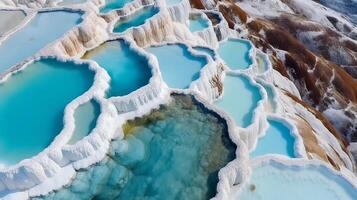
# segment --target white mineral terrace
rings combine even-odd
[[[55,138],[50,145],[37,155],[10,166],[5,165],[0,168],[0,199],[10,199],[19,200],[47,194],[69,184],[79,169],[86,168],[102,160],[108,151],[112,140],[123,138],[122,125],[128,120],[145,115],[162,104],[167,104],[171,99],[170,94],[175,93],[191,94],[200,102],[226,120],[230,139],[237,145],[236,158],[219,171],[219,181],[214,199],[232,199],[250,179],[254,167],[271,160],[288,165],[297,165],[303,168],[313,165],[322,166],[334,174],[346,180],[357,190],[357,179],[352,175],[353,165],[349,156],[342,148],[339,142],[327,128],[312,114],[304,107],[291,101],[278,86],[300,98],[298,91],[292,82],[273,69],[269,56],[254,47],[253,43],[246,39],[238,37],[236,31],[230,29],[222,14],[214,10],[204,11],[192,9],[188,0],[182,0],[178,3],[169,6],[165,0],[132,0],[121,8],[100,14],[100,10],[105,4],[105,0],[90,0],[86,2],[60,4],[61,1],[44,1],[36,0],[21,4],[14,0],[5,0],[0,3],[0,10],[23,10],[27,16],[21,23],[13,28],[0,38],[1,42],[26,26],[39,11],[63,10],[76,12],[83,11],[82,22],[69,30],[59,38],[49,43],[36,53],[19,62],[7,70],[0,72],[0,83],[5,83],[12,76],[36,61],[49,57],[62,61],[71,61],[77,64],[87,64],[95,74],[94,81],[89,90],[69,103],[65,108],[63,129]],[[148,83],[127,95],[106,98],[106,92],[109,88],[111,79],[107,71],[93,60],[80,59],[85,53],[98,47],[105,42],[122,39],[139,55],[145,58],[150,68],[151,76]],[[188,88],[171,88],[164,80],[163,74],[160,70],[159,61],[155,55],[148,52],[144,48],[180,44],[184,46],[192,56],[203,58],[206,63],[199,71],[199,77],[190,83]],[[225,98],[226,91],[225,80],[229,77],[237,77],[245,79],[250,86],[256,88],[260,97],[252,111],[252,118],[248,126],[240,126],[235,118],[226,110],[215,105]],[[251,158],[249,154],[257,147],[259,138],[263,138],[268,127],[268,117],[280,122],[290,129],[292,135],[295,140],[294,151],[296,158],[292,159],[272,154],[258,158]],[[292,117],[296,114],[304,118],[316,131],[318,143],[325,152],[340,156],[342,163],[338,172],[331,165],[309,155],[305,149],[304,142]],[[101,112],[95,128],[84,138],[73,144],[68,144],[75,129],[74,113],[78,107],[93,98],[101,105]],[[232,69],[225,60],[221,58],[219,49],[221,44],[231,40],[236,40],[251,45],[248,56],[252,63],[245,69]],[[143,9],[152,6],[159,12],[144,20],[142,24],[131,27],[120,33],[112,32],[117,24],[136,15]],[[192,33],[187,26],[190,15],[199,15],[208,21],[208,28]],[[193,47],[205,48],[214,53],[214,57]],[[218,23],[214,25],[206,15],[217,16]],[[268,94],[265,87],[270,87],[273,92]],[[212,3],[206,1],[207,6]]]

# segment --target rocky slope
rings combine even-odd
[[[343,15],[312,1],[288,0],[270,0],[216,1],[211,5],[207,5],[207,1],[197,0],[191,0],[191,4],[198,8],[205,9],[217,8],[223,14],[229,25],[243,36],[252,40],[254,44],[269,55],[275,69],[283,75],[293,81],[299,92],[305,105],[314,108],[329,129],[347,143],[356,142],[357,136],[357,84],[356,80],[357,58],[356,25],[350,21]]]

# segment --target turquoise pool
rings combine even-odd
[[[242,193],[234,199],[241,200],[253,200],[257,199],[272,200],[280,199],[299,200],[303,199],[306,200],[350,200],[357,199],[357,190],[348,182],[339,176],[335,175],[325,167],[312,165],[308,165],[307,167],[291,166],[284,165],[277,162],[271,161],[253,169],[251,180],[249,184],[243,188]]]
[[[71,62],[64,63],[53,59],[43,59],[32,64],[22,71],[12,76],[5,82],[0,85],[0,156],[1,154],[0,163],[5,164],[14,164],[24,159],[35,155],[41,151],[49,145],[57,134],[59,134],[63,127],[63,116],[66,105],[89,89],[91,87],[94,77],[94,72],[90,71],[86,65],[77,65]]]
[[[68,144],[73,144],[82,139],[86,136],[95,128],[97,120],[100,114],[101,108],[100,110],[100,105],[96,100],[92,100],[90,101],[80,105],[75,111],[74,115],[75,123],[75,129],[70,140],[69,140]]]
[[[208,63],[204,57],[197,57],[193,55],[189,52],[188,47],[182,44],[171,44],[169,45],[159,46],[147,48],[146,50],[155,55],[159,61],[160,69],[162,75],[164,80],[169,87],[183,89],[188,88],[191,82],[198,79],[201,68],[205,66]]]
[[[148,115],[131,121],[124,126],[125,138],[121,141],[113,141],[111,152],[108,157],[101,162],[84,170],[80,170],[71,185],[40,199],[49,199],[53,200],[62,199],[123,199],[127,200],[136,199],[158,200],[177,199],[189,199],[202,200],[211,198],[215,195],[219,169],[235,158],[236,145],[229,140],[226,122],[216,114],[208,110],[190,96],[174,95],[174,100],[168,105],[164,106]]]
[[[134,0],[107,0],[104,7],[100,9],[100,12],[105,13],[106,13],[112,10],[123,8],[125,5],[126,4],[133,1]]]
[[[189,28],[191,32],[195,32],[203,30],[209,27],[208,21],[200,15],[193,15],[193,16],[191,15],[189,19]]]
[[[151,77],[152,76],[151,69],[146,58],[137,54],[134,50],[130,49],[129,43],[123,40],[113,40],[105,43],[93,50],[85,54],[83,58],[90,59],[94,60],[102,67],[106,70],[111,78],[110,87],[109,91],[107,93],[109,97],[114,96],[123,96],[128,94],[134,91],[143,86],[148,84]]]
[[[263,137],[259,139],[257,145],[256,149],[250,154],[252,158],[256,157],[261,156],[268,154],[279,154],[287,156],[291,158],[295,158],[294,150],[295,138],[291,135],[291,131],[290,130],[286,125],[279,121],[271,119],[269,119],[268,122],[269,126],[268,129]]]
[[[26,16],[24,12],[20,10],[11,10],[13,11],[7,10],[0,10],[0,37],[4,35],[5,33],[9,31],[16,26],[19,25]]]
[[[219,55],[224,61],[232,70],[243,69],[247,69],[253,63],[249,56],[249,52],[252,47],[250,43],[248,41],[237,39],[228,39],[227,41],[221,42],[218,49],[218,53]]]
[[[251,84],[248,78],[242,75],[226,75],[224,82],[224,89],[222,98],[215,102],[215,105],[222,109],[229,114],[235,121],[238,126],[245,127],[249,126],[252,123],[253,113],[259,102],[262,98],[258,87]]]
[[[171,6],[179,4],[182,0],[166,0],[167,6]]]
[[[209,48],[197,46],[196,47],[192,47],[193,49],[203,53],[209,56],[214,60],[215,60],[216,55],[214,51],[215,50],[213,50]]]
[[[267,94],[268,100],[267,110],[268,108],[269,110],[269,111],[274,113],[275,111],[276,113],[277,107],[277,103],[275,99],[275,94],[273,89],[272,86],[271,86],[267,84],[262,81],[258,81],[259,84],[264,87],[264,88]]]
[[[151,7],[146,7],[136,12],[132,15],[130,16],[126,19],[120,19],[116,24],[114,27],[113,33],[114,32],[123,32],[130,28],[135,27],[142,25],[146,22],[146,20],[152,17],[159,12],[159,8],[158,7],[150,6]]]
[[[6,40],[0,45],[0,73],[6,70],[12,66],[22,61],[35,53],[52,41],[53,41],[61,36],[72,27],[81,22],[81,17],[82,13],[63,11],[52,11],[50,12],[42,12],[38,13],[36,17],[31,20],[27,25],[20,30],[13,34]]]

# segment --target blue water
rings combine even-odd
[[[217,172],[235,157],[236,146],[231,142],[228,136],[226,122],[216,114],[208,110],[202,105],[189,96],[174,95],[174,100],[167,106],[161,106],[161,108],[142,118],[138,118],[124,125],[125,137],[123,141],[112,141],[112,148],[107,158],[98,164],[79,171],[72,184],[52,194],[43,199],[74,199],[78,200],[93,199],[103,199],[107,200],[116,199],[130,200],[135,199],[157,200],[178,199],[185,199],[204,200],[215,196],[218,179]]]
[[[152,75],[151,73],[151,69],[146,58],[138,55],[135,51],[129,48],[129,43],[122,40],[118,40],[114,41],[110,41],[103,44],[97,48],[87,53],[83,58],[90,59],[95,61],[102,67],[107,71],[111,78],[110,87],[108,92],[108,96],[123,96],[128,94],[147,84]]]
[[[134,0],[108,0],[103,8],[100,9],[100,12],[105,13],[106,13],[112,10],[123,8],[125,5],[126,4],[133,1]]]
[[[68,144],[73,144],[82,139],[86,136],[95,128],[97,120],[100,114],[100,105],[97,101],[93,100],[90,101],[80,105],[75,111],[74,115],[75,123],[75,129],[70,140],[69,140]]]
[[[201,52],[211,57],[211,58],[215,60],[215,58],[216,54],[215,54],[214,50],[213,50],[209,48],[196,46],[197,47],[193,47],[193,49]]]
[[[61,36],[72,27],[81,22],[81,13],[62,11],[53,11],[49,12],[41,12],[33,19],[23,28],[12,35],[0,45],[0,73],[6,70],[12,66],[22,61],[30,56],[34,54],[42,48]]]
[[[262,98],[259,91],[258,87],[252,85],[247,78],[241,75],[236,76],[226,75],[224,82],[224,86],[223,97],[215,103],[215,105],[227,112],[235,121],[238,126],[245,127],[249,126],[252,123],[253,113],[258,103]]]
[[[287,127],[281,122],[274,120],[270,119],[272,120],[268,120],[269,125],[268,129],[263,137],[258,140],[258,143],[256,149],[251,153],[251,157],[256,157],[268,154],[279,154],[287,156],[293,158],[295,157],[294,150],[294,145],[295,141],[294,137],[290,134],[290,129]]]
[[[146,22],[146,20],[152,17],[159,12],[159,8],[157,7],[149,6],[151,7],[146,7],[136,12],[131,16],[130,16],[126,19],[120,19],[116,25],[115,26],[113,32],[123,32],[130,28],[135,27],[142,25]]]
[[[172,6],[180,3],[182,0],[166,0],[167,6]]]
[[[200,16],[195,16],[189,19],[189,28],[191,32],[194,32],[203,30],[209,27],[209,25],[206,19],[205,19]]]
[[[357,199],[357,190],[348,182],[344,179],[332,173],[324,167],[320,166],[309,165],[306,167],[290,166],[286,166],[282,164],[271,161],[271,162],[263,164],[264,165],[253,169],[253,171],[250,183],[245,187],[240,195],[234,199],[241,200],[253,200],[257,199],[272,200],[280,199],[297,200],[350,200]]]
[[[268,108],[267,106],[268,110],[270,107],[270,111],[274,113],[275,111],[276,113],[277,107],[277,103],[275,99],[275,94],[273,90],[272,86],[268,85],[267,84],[262,82],[263,81],[259,81],[259,84],[264,87],[265,90],[267,94],[268,100]]]
[[[218,50],[219,55],[224,61],[232,70],[243,69],[247,69],[252,63],[252,61],[249,56],[249,52],[252,47],[250,43],[248,41],[237,39],[227,39],[229,40],[220,43]]]
[[[197,57],[191,54],[186,46],[181,44],[170,44],[172,45],[167,45],[147,48],[146,50],[155,55],[159,62],[161,72],[164,80],[168,85],[169,87],[183,89],[188,88],[191,82],[199,78],[199,73],[202,67],[206,66],[206,59],[203,57]]]
[[[59,134],[63,126],[63,116],[66,105],[89,89],[93,82],[94,74],[86,65],[76,65],[70,62],[66,63],[61,62],[51,59],[45,59],[32,64],[22,71],[12,76],[5,82],[0,85],[0,163],[7,164],[14,164],[21,160],[35,155],[41,151],[49,145],[57,134]]]

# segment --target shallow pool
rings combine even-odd
[[[266,107],[265,107],[268,111],[273,113],[276,112],[277,108],[277,103],[275,97],[275,93],[273,89],[273,86],[267,84],[262,81],[258,81],[259,84],[264,87],[265,90],[267,94],[268,100]]]
[[[265,58],[264,54],[263,54],[259,52],[259,53],[256,54],[256,58],[258,70],[258,73],[263,73],[268,70],[268,68],[269,62],[268,64],[266,60],[265,59]]]
[[[100,9],[100,12],[105,13],[106,13],[112,10],[123,8],[125,5],[126,4],[133,1],[134,0],[110,0],[106,1],[106,2],[104,7]]]
[[[179,4],[182,0],[166,0],[167,6],[171,6]]]
[[[127,200],[136,199],[158,200],[177,199],[187,199],[204,200],[215,196],[219,169],[235,158],[235,152],[236,146],[229,140],[226,122],[216,114],[208,110],[201,104],[189,96],[174,95],[174,100],[168,105],[161,108],[142,118],[138,118],[128,123],[124,126],[125,137],[123,141],[113,141],[110,156],[100,163],[79,172],[71,185],[46,197],[53,200],[60,199],[123,199]]]
[[[215,51],[209,48],[205,47],[196,46],[191,48],[193,48],[193,49],[203,53],[209,56],[214,60],[216,55]]]
[[[45,59],[32,64],[22,71],[12,76],[5,82],[0,85],[0,163],[5,164],[13,164],[21,160],[35,155],[41,151],[49,145],[57,134],[59,134],[63,126],[63,116],[66,105],[89,89],[92,84],[94,76],[94,72],[90,71],[86,65],[77,65],[71,62],[64,63],[53,59]]]
[[[252,48],[251,44],[247,41],[238,39],[229,39],[226,41],[224,41],[219,44],[218,53],[219,55],[224,61],[228,66],[230,68],[233,70],[242,69],[247,69],[252,63],[252,61],[249,56],[250,49]]]
[[[137,54],[134,50],[130,49],[129,43],[123,40],[113,40],[105,43],[93,50],[85,54],[83,58],[90,59],[94,60],[102,67],[106,70],[111,78],[110,87],[109,91],[107,93],[109,97],[114,96],[123,96],[128,94],[149,83],[149,81],[152,75],[150,67],[146,58]]]
[[[203,30],[209,27],[209,25],[207,19],[204,18],[200,15],[191,15],[189,19],[189,28],[191,32],[194,32]]]
[[[5,33],[9,31],[16,26],[19,25],[26,16],[24,12],[20,10],[0,10],[0,37],[4,35]]]
[[[268,129],[263,137],[259,139],[257,145],[256,149],[250,154],[252,158],[268,154],[279,154],[287,156],[293,158],[295,157],[294,150],[295,139],[294,138],[291,134],[290,130],[286,125],[279,121],[271,119],[269,119],[268,122],[269,126]]]
[[[136,12],[132,15],[125,19],[119,19],[119,20],[114,27],[113,33],[114,32],[123,32],[130,28],[135,27],[142,25],[146,22],[146,20],[152,17],[159,12],[159,8],[158,7],[150,6],[151,7],[146,7]]]
[[[191,82],[199,78],[201,68],[205,66],[207,62],[204,56],[200,57],[196,57],[189,52],[188,47],[182,44],[169,44],[171,45],[166,45],[147,48],[146,50],[155,55],[159,61],[160,69],[162,75],[164,80],[168,85],[169,87],[183,89],[188,88]]]
[[[351,184],[344,179],[336,175],[335,175],[326,168],[321,166],[309,165],[305,167],[293,166],[287,166],[277,162],[271,161],[253,169],[251,180],[249,184],[243,188],[242,193],[234,199],[241,200],[254,200],[258,199],[271,200],[281,199],[298,200],[304,199],[305,200],[348,200],[357,199],[357,191]]]
[[[222,109],[229,114],[235,121],[238,126],[245,127],[249,126],[252,123],[253,113],[259,102],[262,98],[258,87],[251,84],[248,78],[244,76],[240,75],[234,76],[236,75],[226,75],[224,82],[224,89],[222,98],[215,102],[215,105]]]
[[[23,28],[12,35],[0,45],[0,73],[6,70],[12,66],[22,61],[28,57],[34,54],[42,48],[61,36],[72,27],[79,23],[81,20],[81,13],[72,12],[64,11],[53,11],[49,12],[41,12],[33,19]]]
[[[57,4],[60,5],[65,5],[80,4],[85,2],[88,0],[62,0],[62,1]]]
[[[75,129],[70,140],[69,140],[68,144],[73,144],[82,139],[86,136],[95,128],[97,120],[100,114],[100,105],[96,100],[92,100],[90,101],[80,105],[75,111],[74,115],[75,123]]]

